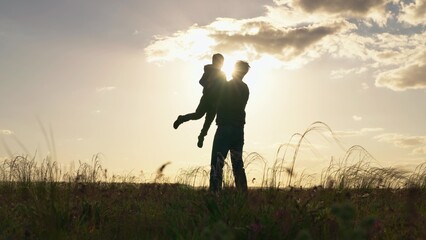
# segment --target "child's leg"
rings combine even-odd
[[[183,122],[185,122],[191,120],[197,120],[202,118],[206,112],[204,111],[199,111],[197,107],[197,111],[193,113],[191,113],[184,115],[181,116]]]
[[[197,120],[203,117],[205,114],[207,110],[206,110],[208,107],[208,103],[205,96],[203,95],[197,108],[195,112],[184,115],[180,115],[174,123],[173,126],[176,130],[181,124],[190,120]]]
[[[201,131],[199,137],[198,135],[198,140],[197,147],[202,148],[205,135],[206,136],[209,129],[216,115],[216,108],[215,106],[211,106],[209,110],[207,111],[205,119],[202,130]]]
[[[213,107],[207,111],[206,114],[205,120],[203,126],[203,127],[200,133],[200,136],[206,136],[211,125],[216,115],[216,109]]]

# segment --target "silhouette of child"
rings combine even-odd
[[[203,94],[201,98],[198,106],[195,112],[184,115],[179,115],[176,121],[174,122],[173,126],[176,130],[181,124],[190,120],[197,120],[201,118],[206,115],[203,127],[198,138],[197,147],[202,148],[204,139],[216,115],[216,111],[217,103],[222,85],[226,82],[226,76],[221,69],[223,65],[224,59],[223,55],[217,53],[212,56],[212,64],[204,65],[204,72],[199,82],[203,87]]]

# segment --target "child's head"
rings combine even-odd
[[[220,69],[221,68],[222,68],[224,62],[224,58],[222,54],[218,53],[217,53],[212,56],[212,64],[216,67]]]
[[[250,68],[249,64],[246,62],[241,60],[236,62],[234,67],[234,71],[232,75],[234,79],[241,79],[246,75]]]

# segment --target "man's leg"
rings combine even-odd
[[[205,135],[206,136],[209,129],[216,115],[216,107],[212,105],[211,105],[206,113],[206,115],[202,130],[201,131],[199,136],[198,137],[198,141],[197,146],[200,148],[202,148],[204,140]]]
[[[244,132],[243,128],[234,128],[233,133],[232,139],[234,140],[232,145],[230,149],[232,166],[235,181],[236,189],[243,192],[247,192],[247,180],[242,157],[244,141]]]
[[[224,162],[230,146],[228,130],[226,127],[218,127],[214,139],[211,158],[210,184],[210,191],[217,192],[222,189],[223,170]]]

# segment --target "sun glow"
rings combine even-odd
[[[259,59],[248,62],[252,69],[252,70],[256,69],[256,72],[261,71],[267,71],[271,69],[275,69],[281,67],[282,63],[277,59],[271,56],[263,56]],[[238,53],[233,53],[229,55],[225,53],[224,55],[225,59],[222,69],[226,76],[228,81],[232,79],[232,75],[234,68],[235,63],[240,60],[247,61],[247,57],[245,53],[240,52]]]
[[[232,75],[234,64],[235,63],[227,62],[229,61],[225,62],[222,68],[222,70],[225,74],[228,81],[232,79]]]
[[[227,54],[225,53],[223,54],[225,59],[224,64],[222,68],[222,70],[225,74],[227,78],[228,81],[232,79],[232,75],[234,68],[235,63],[240,60],[247,61],[247,55],[243,52],[234,52],[231,54]]]

